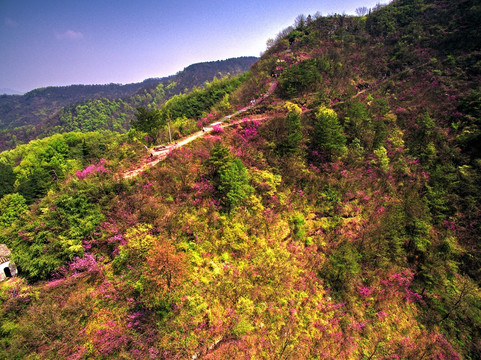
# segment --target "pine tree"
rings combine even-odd
[[[314,143],[323,154],[329,159],[338,156],[342,156],[347,151],[346,144],[346,138],[343,133],[343,129],[340,123],[336,112],[323,106],[318,111],[316,114],[314,139]]]
[[[285,121],[286,126],[287,134],[285,138],[282,142],[277,145],[277,150],[281,156],[288,156],[293,154],[297,152],[301,143],[302,137],[300,115],[302,111],[298,106],[292,103],[287,102],[286,107],[289,111]]]

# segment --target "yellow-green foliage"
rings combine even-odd
[[[155,241],[156,241],[155,237],[151,235],[152,226],[148,224],[140,224],[136,226],[127,230],[125,237],[128,244],[120,246],[120,256],[129,259],[129,261],[141,261],[146,256],[148,252],[152,247]]]
[[[382,170],[387,171],[389,168],[389,158],[387,155],[387,150],[382,146],[377,149],[374,150],[374,154],[377,156],[379,165]]]
[[[298,114],[298,115],[302,114],[302,110],[298,105],[293,103],[287,100],[284,106],[288,111],[289,112],[294,112]]]
[[[280,184],[283,178],[279,175],[276,175],[271,172],[266,170],[253,169],[250,173],[250,179],[262,196],[266,197],[270,197],[276,194],[277,188]]]

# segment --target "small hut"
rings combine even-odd
[[[7,246],[3,244],[0,244],[0,281],[2,281],[6,279],[14,276],[17,274],[17,270],[15,264],[12,262],[10,260],[11,253]]]

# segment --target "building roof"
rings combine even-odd
[[[0,257],[3,258],[5,257],[8,258],[10,257],[11,253],[7,246],[4,244],[0,244]]]

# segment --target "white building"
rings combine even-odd
[[[3,244],[0,244],[0,281],[2,281],[8,278],[15,276],[17,273],[16,265],[12,262],[10,260],[11,253],[7,246]]]

